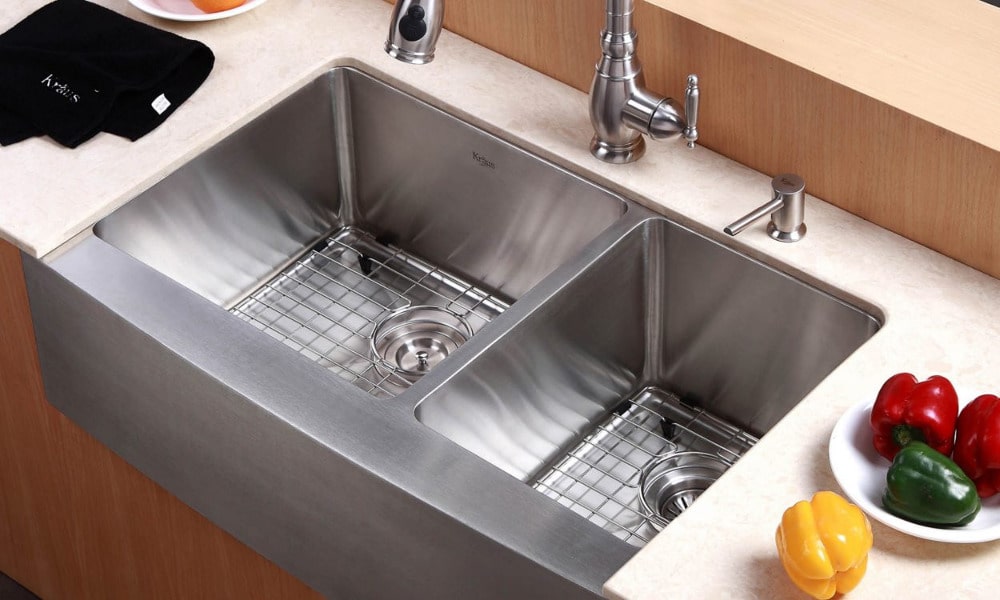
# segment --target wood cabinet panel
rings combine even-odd
[[[993,276],[1000,276],[1000,225],[1000,152],[895,108],[912,104],[904,73],[889,79],[901,81],[895,103],[876,99],[729,36],[672,13],[651,2],[638,1],[635,18],[640,41],[639,50],[649,88],[665,95],[681,96],[687,72],[697,72],[701,78],[700,144],[767,174],[791,171],[804,176],[809,193]],[[603,24],[604,2],[597,0],[448,0],[446,28],[586,92],[599,54],[599,32]],[[946,102],[951,98],[945,89],[928,90],[926,102]],[[840,31],[833,36],[849,40],[850,32]],[[817,55],[816,60],[835,62],[835,57]],[[905,29],[895,28],[896,35],[906,35]],[[730,13],[727,22],[739,22]]]
[[[661,92],[680,93],[679,83],[688,71],[701,74],[703,106],[699,128],[704,145],[766,174],[794,171],[805,178],[808,192],[852,213],[989,274],[1000,277],[1000,239],[993,234],[1000,228],[1000,211],[996,207],[1000,185],[1000,153],[776,57],[647,4],[642,24],[660,35],[645,36],[642,51],[650,85]]]
[[[1000,29],[1000,9],[980,0],[838,0],[699,0],[642,0],[648,4],[659,7],[786,60],[868,96],[996,150],[1000,150],[1000,120],[995,118],[995,108],[1000,102],[1000,82],[992,74],[1000,60],[1000,40],[995,33]]]
[[[600,55],[600,30],[604,23],[605,6],[603,0],[504,0],[500,2],[489,0],[447,0],[444,27],[512,59],[583,91],[588,90],[594,73],[594,67]]]
[[[9,244],[0,241],[0,569],[44,599],[179,599],[198,598],[319,599],[315,592],[220,529],[126,463],[54,409],[46,402],[39,368],[19,252]]]

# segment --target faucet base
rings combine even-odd
[[[590,150],[593,156],[604,162],[615,164],[624,164],[636,161],[644,155],[645,151],[645,144],[644,139],[640,136],[630,143],[622,146],[614,145],[604,141],[595,136],[592,140],[590,146]]]
[[[434,58],[434,54],[433,50],[429,52],[415,52],[407,50],[387,41],[385,45],[385,50],[388,55],[401,61],[409,64],[420,65],[430,63]]]

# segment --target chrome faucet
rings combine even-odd
[[[396,0],[391,17],[390,31],[385,44],[385,50],[391,56],[409,64],[426,64],[433,60],[437,40],[440,34],[444,12],[444,0]]]
[[[595,132],[590,148],[593,155],[604,161],[618,164],[631,162],[643,156],[645,146],[642,133],[659,140],[683,135],[689,147],[693,147],[698,138],[697,121],[699,98],[698,77],[689,74],[685,98],[685,107],[682,112],[673,99],[657,96],[646,89],[641,66],[636,55],[637,35],[632,23],[634,0],[607,0],[606,24],[601,36],[602,56],[596,66],[596,72],[590,92],[590,113]]]
[[[637,35],[632,23],[634,0],[606,0],[606,23],[601,35],[602,56],[597,65],[590,93],[590,114],[595,133],[590,146],[593,155],[602,161],[619,164],[635,161],[643,155],[645,148],[643,133],[656,140],[682,136],[692,148],[698,138],[697,121],[699,98],[698,79],[696,75],[688,75],[684,109],[680,108],[674,100],[656,95],[646,89],[640,63],[636,55]],[[435,46],[443,21],[444,0],[396,0],[392,14],[389,34],[385,44],[386,53],[400,60],[413,64],[424,64],[433,60]]]

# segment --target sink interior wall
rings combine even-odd
[[[523,481],[530,481],[583,436],[639,383],[645,359],[643,307],[645,300],[641,236],[629,236],[604,257],[599,268],[584,273],[554,299],[538,308],[526,321],[416,406],[417,419]]]
[[[604,190],[354,69],[337,68],[318,78],[98,223],[94,230],[97,236],[222,306],[232,305],[318,240],[344,226],[354,226],[506,298],[516,299],[625,213],[626,202]]]
[[[766,433],[828,374],[876,332],[880,323],[868,314],[802,282],[665,221],[653,221],[647,228],[646,252],[648,285],[647,361],[642,380],[667,387],[685,400],[758,436]]]
[[[339,174],[333,137],[334,121],[329,99],[329,87],[324,80],[317,80],[185,165],[101,221],[94,228],[95,235],[214,302],[224,306],[248,293],[293,257],[337,225],[340,209]]]
[[[357,199],[344,203],[353,207],[356,224],[378,237],[383,237],[433,263],[446,266],[452,272],[510,299],[515,300],[625,212],[626,203],[600,188],[391,88],[380,82],[353,71],[342,71],[340,84],[350,91],[350,119],[340,121],[352,129],[346,137],[352,141],[355,178],[345,193]]]

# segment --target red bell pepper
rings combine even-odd
[[[872,409],[870,422],[874,433],[873,441],[877,453],[891,461],[898,451],[911,441],[921,441],[946,456],[951,454],[954,442],[955,428],[958,415],[958,396],[948,378],[935,375],[920,383],[911,373],[900,373],[889,378],[880,389]]]
[[[1000,493],[1000,398],[994,395],[986,394],[978,397],[963,409],[959,414],[954,455],[954,461],[975,482],[979,496],[984,498]]]

